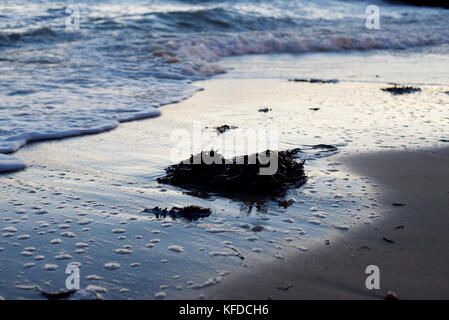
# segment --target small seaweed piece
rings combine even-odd
[[[182,207],[183,208],[177,207],[173,207],[170,210],[167,208],[162,209],[157,206],[153,208],[146,208],[142,211],[148,213],[153,213],[158,219],[161,217],[165,218],[167,215],[174,219],[179,218],[184,218],[191,221],[207,217],[211,214],[211,209],[193,205]]]
[[[304,82],[311,83],[328,84],[334,84],[340,82],[336,79],[334,79],[326,80],[313,78],[309,79],[303,79],[297,78],[295,79],[291,79],[288,81],[297,82]]]
[[[406,206],[406,204],[404,203],[392,203],[393,206]]]
[[[314,108],[310,108],[308,109],[314,111],[318,111],[321,109],[317,107],[312,107]]]
[[[385,237],[382,238],[382,239],[387,242],[390,243],[394,243],[395,241],[391,239],[389,239]]]
[[[227,130],[236,129],[239,127],[235,126],[223,125],[221,126],[213,127],[213,129],[214,129],[220,134],[221,134],[227,131]],[[209,127],[205,127],[208,129],[209,129]]]
[[[265,107],[266,108],[262,108],[257,111],[262,112],[266,113],[272,110],[271,108]]]
[[[391,93],[392,95],[411,94],[409,93],[420,92],[421,90],[421,88],[408,86],[400,86],[396,84],[393,87],[383,88],[380,90]]]

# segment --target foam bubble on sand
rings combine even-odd
[[[226,251],[213,251],[209,252],[209,255],[212,256],[235,256],[237,255],[236,252],[228,250],[224,250]]]
[[[9,227],[5,227],[1,230],[3,231],[12,233],[17,232],[17,229],[11,226],[7,226]]]
[[[153,296],[158,299],[162,299],[166,297],[166,293],[164,292],[158,292]]]
[[[90,219],[84,218],[86,219],[80,219],[78,222],[79,225],[86,225],[91,223],[93,221]]]
[[[202,283],[196,284],[191,285],[189,288],[194,289],[200,289],[214,285],[222,282],[223,278],[220,276],[213,278],[209,278],[209,279]]]
[[[178,245],[172,245],[168,247],[169,250],[180,253],[183,253],[184,251],[183,247]]]
[[[335,228],[339,230],[346,231],[350,229],[351,228],[347,225],[334,225]]]
[[[25,164],[22,160],[16,157],[5,155],[0,153],[0,173],[3,172],[8,172],[13,171],[20,170],[24,169],[26,165]]]
[[[89,244],[85,242],[79,242],[75,244],[75,246],[80,248],[89,247]]]
[[[85,290],[97,293],[106,293],[108,290],[106,288],[99,286],[92,285],[88,285]]]
[[[20,253],[24,256],[31,256],[34,254],[32,252],[24,250],[25,251],[23,251]]]
[[[58,268],[58,266],[54,264],[45,264],[44,267],[44,269],[50,271],[57,270]]]
[[[76,234],[72,232],[63,232],[61,233],[60,234],[60,235],[66,237],[71,238],[75,238],[76,236]]]
[[[125,233],[126,231],[126,229],[120,228],[115,228],[117,229],[112,229],[111,231],[116,234]]]
[[[115,249],[114,252],[118,254],[129,254],[133,253],[133,250],[122,248],[117,248],[119,249]]]
[[[14,287],[21,290],[34,290],[38,287],[35,285],[29,285],[19,284]]]
[[[60,238],[56,238],[52,240],[49,242],[52,244],[58,244],[62,243],[62,240]]]
[[[104,267],[109,270],[114,270],[120,268],[120,264],[118,263],[113,262],[109,262],[104,264]]]
[[[63,254],[60,254],[56,256],[55,257],[56,260],[63,260],[70,259],[74,258],[70,255],[66,253],[61,253]]]

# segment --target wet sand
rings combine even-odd
[[[408,229],[407,217],[403,218],[406,229],[374,234],[373,239],[380,242],[378,247],[368,241],[360,244],[362,238],[355,232],[360,224],[378,225],[378,219],[409,208],[381,207],[376,195],[387,188],[342,168],[347,162],[343,157],[371,150],[408,149],[446,145],[447,109],[447,85],[420,85],[422,92],[408,95],[394,96],[380,89],[388,84],[349,81],[327,84],[293,82],[286,79],[215,79],[196,83],[205,90],[180,103],[161,107],[162,116],[156,118],[122,124],[117,129],[103,134],[31,144],[18,151],[16,155],[28,163],[25,170],[1,176],[0,227],[0,295],[7,299],[44,299],[34,288],[35,284],[51,293],[65,288],[66,266],[69,262],[80,265],[81,289],[91,286],[106,299],[163,299],[221,297],[210,290],[218,289],[224,298],[250,297],[255,292],[261,293],[260,298],[287,298],[296,291],[304,293],[320,289],[330,295],[328,281],[323,274],[332,274],[335,292],[342,292],[339,281],[350,270],[355,283],[364,284],[366,261],[360,262],[360,270],[341,257],[339,251],[332,250],[337,243],[356,243],[350,253],[356,255],[360,246],[367,245],[374,252],[395,248],[402,243],[395,237]],[[216,146],[214,138],[230,136],[246,129],[279,129],[279,149],[303,148],[309,180],[302,188],[289,190],[286,199],[296,199],[287,209],[280,206],[277,201],[253,202],[216,196],[203,198],[190,194],[184,189],[158,184],[156,180],[172,162],[171,154],[174,149],[180,152],[178,162],[190,154],[189,141],[181,145],[171,138],[174,130],[183,129],[190,133],[197,122],[204,131],[204,150]],[[143,208],[181,206],[198,205],[212,209],[213,215],[195,222],[157,218],[144,212]],[[244,290],[226,291],[235,279],[257,274],[260,266],[265,264],[268,271],[260,274],[270,291],[263,288],[247,286],[246,297]],[[298,257],[295,268],[304,266],[317,273],[315,279],[306,273],[303,278],[310,280],[308,287],[299,287],[294,274],[276,269],[281,265],[292,266],[288,257]],[[325,154],[307,151],[307,145],[328,144],[337,146],[338,152]],[[394,285],[386,286],[388,266],[381,265],[381,289],[398,291]],[[240,127],[219,136],[214,129],[203,129],[225,124]],[[374,297],[373,293],[350,288],[345,293],[349,297]],[[382,243],[382,236],[394,238],[396,244]],[[263,232],[252,232],[253,226],[264,226]],[[257,111],[265,106],[273,110],[266,113]],[[319,290],[314,297],[327,298]],[[324,239],[332,242],[322,250]],[[402,269],[392,260],[393,270]],[[244,253],[245,259],[238,257],[236,251]],[[344,264],[337,269],[335,260]],[[327,273],[328,265],[335,269]],[[408,201],[401,198],[393,201]]]
[[[314,250],[300,255],[296,254],[283,261],[264,265],[241,274],[230,276],[218,287],[212,288],[205,297],[220,299],[383,299],[388,291],[394,291],[400,299],[449,299],[449,293],[449,165],[449,149],[434,149],[421,151],[395,151],[368,153],[352,156],[344,156],[339,159],[347,169],[356,174],[366,176],[378,183],[382,191],[379,198],[380,210],[384,217],[377,223],[357,228],[334,240],[328,245],[322,243],[315,246]],[[365,267],[375,264],[380,268],[380,290],[367,290],[365,286]],[[407,204],[402,206],[392,204]]]

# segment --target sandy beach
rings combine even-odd
[[[138,298],[143,299],[244,299],[383,298],[388,290],[395,291],[400,298],[447,298],[447,284],[443,280],[447,274],[447,218],[447,149],[441,149],[444,145],[447,105],[444,85],[420,84],[422,92],[397,97],[381,90],[388,85],[383,82],[341,81],[337,83],[307,83],[276,79],[245,79],[225,77],[194,83],[204,89],[183,102],[161,107],[161,117],[121,124],[116,130],[100,134],[31,144],[14,153],[28,164],[26,170],[1,175],[1,187],[3,196],[0,246],[1,274],[9,276],[0,278],[1,296],[7,299],[27,298],[44,299],[35,286],[52,293],[64,290],[66,264],[73,263],[80,267],[82,288],[100,294],[106,299]],[[185,189],[157,183],[156,179],[164,174],[163,168],[190,155],[190,141],[180,143],[172,138],[172,131],[182,129],[191,132],[193,123],[200,123],[206,148],[217,146],[217,137],[238,135],[248,128],[274,128],[279,130],[279,150],[301,147],[308,179],[304,186],[289,191],[284,198],[292,203],[284,208],[274,199],[243,199],[193,193]],[[157,217],[143,210],[157,206],[166,207],[198,205],[212,209],[213,213],[208,217],[194,221]],[[378,265],[381,272],[381,290],[368,291],[364,288],[366,267],[370,264]],[[238,127],[219,136],[213,127],[225,124]],[[335,145],[338,151],[312,149],[315,144]],[[405,207],[392,206],[393,202],[407,203]],[[232,149],[222,149],[223,154],[232,154]],[[258,112],[261,107],[270,108],[269,112]],[[172,159],[173,146],[179,158]],[[418,151],[423,147],[434,151]]]
[[[316,243],[314,250],[300,255],[292,256],[281,262],[262,265],[247,272],[227,278],[221,286],[209,290],[207,297],[215,299],[384,299],[388,291],[393,291],[399,299],[449,299],[449,285],[447,281],[449,266],[448,250],[449,236],[447,232],[449,225],[449,188],[447,184],[449,180],[449,148],[414,151],[395,151],[364,154],[339,158],[346,169],[371,178],[381,185],[382,191],[379,195],[380,211],[384,214],[378,223],[368,226],[362,226],[342,236],[332,240],[330,244]],[[366,267],[374,264],[380,268],[380,289],[369,290],[365,287]],[[405,205],[394,207],[393,203]]]

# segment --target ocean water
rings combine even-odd
[[[77,1],[74,9],[71,1],[14,0],[1,2],[0,11],[0,154],[13,153],[28,142],[94,133],[114,129],[121,122],[161,115],[158,106],[186,99],[199,89],[191,82],[227,72],[221,61],[223,57],[251,54],[302,54],[314,52],[356,50],[361,51],[378,50],[398,51],[424,47],[436,48],[449,44],[449,11],[438,8],[421,8],[388,4],[381,1],[339,1],[321,0],[299,1],[278,0],[208,1],[183,0],[155,1],[125,1],[115,0]],[[377,4],[381,11],[381,30],[370,30],[365,27],[365,10],[368,4]],[[15,156],[0,155],[0,171],[25,168],[25,163]],[[70,16],[79,12],[79,28],[71,28],[74,24]]]

